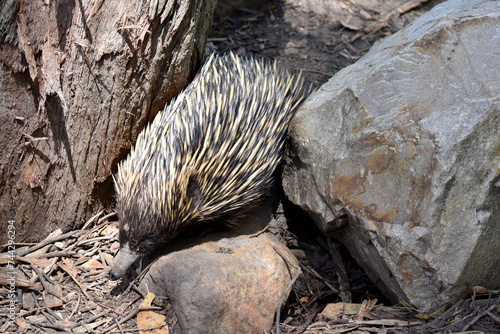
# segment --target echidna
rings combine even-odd
[[[282,67],[273,62],[264,59],[244,58],[229,53],[222,56],[211,56],[202,68],[194,81],[157,115],[153,122],[140,133],[136,143],[126,160],[119,164],[115,182],[117,198],[116,210],[121,221],[119,234],[120,248],[109,276],[113,279],[121,278],[127,269],[139,256],[146,255],[194,224],[223,220],[255,205],[263,198],[272,183],[272,175],[280,160],[288,125],[297,108],[311,92],[311,87],[299,76],[292,76]]]

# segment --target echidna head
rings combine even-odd
[[[122,277],[135,260],[154,251],[156,248],[164,243],[166,238],[170,233],[166,230],[168,225],[161,223],[161,219],[156,215],[152,214],[147,210],[137,211],[140,209],[132,205],[118,205],[117,210],[120,221],[119,237],[120,245],[120,249],[115,258],[115,263],[110,272],[110,280],[116,280]]]

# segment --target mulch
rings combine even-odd
[[[141,276],[134,272],[136,278],[132,281],[123,280],[118,283],[109,280],[108,276],[113,257],[119,247],[118,236],[118,222],[114,213],[106,214],[102,212],[87,221],[82,229],[63,233],[59,230],[37,244],[13,244],[16,250],[15,254],[8,252],[8,245],[1,246],[0,268],[1,302],[0,333],[63,333],[70,332],[93,333],[134,333],[140,330],[144,333],[170,333],[180,333],[172,329],[176,322],[176,316],[168,301],[150,294],[146,295],[137,288]],[[406,305],[394,305],[378,302],[376,290],[361,273],[359,268],[351,268],[351,260],[341,253],[334,255],[344,258],[334,266],[325,265],[332,250],[340,248],[325,246],[322,240],[303,242],[286,230],[281,234],[300,260],[302,272],[282,310],[278,329],[280,333],[494,333],[500,333],[500,291],[490,291],[476,287],[471,297],[442,308],[433,314],[425,314]],[[9,321],[9,303],[15,303],[14,326]],[[345,280],[347,290],[341,290],[341,275]]]
[[[176,315],[167,300],[150,295],[144,295],[137,287],[142,275],[137,275],[133,281],[110,282],[108,275],[113,256],[119,248],[117,218],[114,213],[101,212],[85,223],[81,229],[63,233],[57,230],[44,240],[35,244],[14,244],[0,246],[0,305],[0,333],[58,333],[71,332],[94,333],[138,333],[170,333],[175,333]],[[301,263],[301,272],[284,306],[276,332],[289,333],[500,333],[500,291],[490,291],[480,287],[472,287],[470,296],[429,315],[404,304],[393,305],[383,296],[341,245],[315,231],[295,234],[289,231],[281,231],[279,237],[290,247]],[[441,1],[411,0],[377,1],[373,0],[350,0],[331,2],[340,4],[336,11],[320,6],[328,6],[328,2],[319,0],[299,1],[266,2],[263,6],[234,7],[228,0],[229,6],[215,14],[213,30],[208,41],[207,52],[224,52],[231,50],[239,54],[250,54],[277,59],[293,70],[301,70],[308,80],[318,85],[322,84],[338,71],[360,59],[379,40],[398,31]]]

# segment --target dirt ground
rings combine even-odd
[[[222,53],[231,50],[241,55],[249,55],[262,56],[280,60],[290,69],[303,71],[307,79],[318,85],[325,82],[341,69],[354,63],[366,53],[375,42],[399,30],[443,0],[392,0],[388,1],[380,0],[290,0],[269,2],[261,0],[246,1],[236,0],[222,0],[219,4],[215,14],[213,28],[208,40],[207,53],[212,52]]]
[[[84,228],[63,234],[55,233],[38,244],[17,245],[21,248],[16,255],[16,287],[24,291],[17,296],[18,306],[15,323],[18,333],[60,333],[64,332],[109,333],[135,332],[137,328],[162,330],[154,333],[168,333],[165,323],[171,328],[176,324],[175,314],[167,301],[157,297],[153,304],[143,302],[145,296],[135,287],[140,277],[131,282],[122,281],[119,285],[108,280],[109,267],[119,246],[117,217],[112,213],[101,212],[84,224]],[[379,40],[399,30],[442,1],[408,0],[305,0],[263,1],[224,0],[218,7],[206,51],[221,53],[230,50],[242,55],[264,56],[278,60],[294,71],[301,70],[308,80],[319,86],[331,78],[336,72],[360,59]],[[434,314],[424,314],[406,305],[394,305],[383,296],[341,245],[321,234],[313,225],[306,230],[291,219],[288,231],[278,228],[269,230],[286,242],[301,262],[302,272],[281,312],[280,320],[274,333],[500,333],[500,292],[475,289],[471,292],[471,297],[445,307]],[[10,297],[8,289],[1,289],[0,333],[13,333],[6,310]],[[9,281],[7,261],[10,257],[4,244],[0,249],[3,253],[0,259],[0,284],[8,288]],[[285,202],[283,214],[292,214],[297,222],[309,219]],[[166,316],[158,322],[151,322],[152,314]]]

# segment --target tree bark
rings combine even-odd
[[[15,220],[16,242],[37,241],[58,227],[68,230],[79,226],[98,211],[112,207],[114,194],[112,173],[116,171],[118,162],[126,157],[139,132],[180,90],[186,86],[201,63],[207,35],[211,25],[215,0],[163,0],[150,0],[70,0],[5,0],[0,6],[0,132],[0,147],[3,153],[0,159],[0,244],[6,241],[8,220]]]

